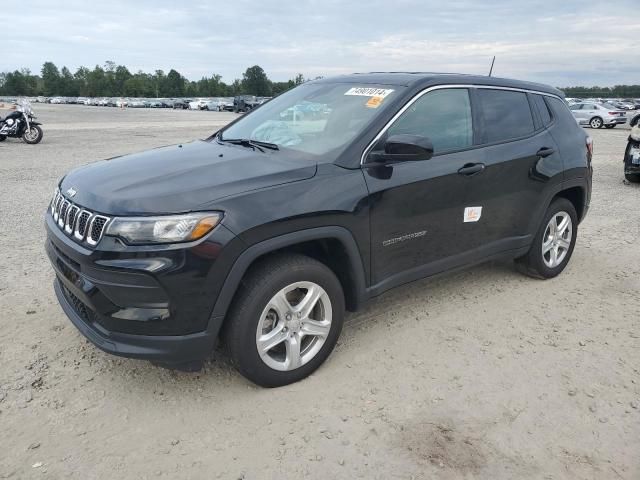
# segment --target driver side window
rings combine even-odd
[[[396,121],[387,131],[388,136],[399,134],[409,134],[427,137],[432,141],[435,154],[452,150],[464,149],[473,145],[472,115],[468,89],[461,88],[457,89],[436,89],[424,95],[411,105]]]

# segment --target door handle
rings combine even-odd
[[[545,158],[555,153],[555,149],[546,147],[543,147],[537,151],[536,156],[543,158]]]
[[[481,163],[468,163],[458,170],[458,173],[462,175],[471,176],[475,175],[481,172],[485,169],[485,164]]]

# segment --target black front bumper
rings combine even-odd
[[[54,289],[59,302],[63,310],[77,329],[91,342],[105,352],[120,356],[150,360],[170,364],[179,364],[203,359],[213,351],[217,337],[217,329],[213,328],[215,333],[208,331],[188,335],[168,336],[151,336],[126,334],[106,331],[95,323],[90,323],[78,310],[71,293],[58,277],[54,282]]]
[[[157,247],[129,247],[105,237],[93,250],[78,244],[58,227],[48,213],[46,223],[47,235],[45,249],[56,275],[54,287],[58,299],[64,311],[78,330],[100,349],[116,355],[144,359],[167,364],[180,364],[204,359],[214,348],[223,319],[223,315],[212,316],[212,311],[218,292],[226,277],[228,260],[220,261],[219,255],[227,246],[231,252],[227,258],[233,258],[235,236],[221,225],[198,244]]]

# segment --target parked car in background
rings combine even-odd
[[[209,99],[211,100],[206,100],[202,102],[200,106],[202,110],[215,111],[220,111],[220,104],[218,100],[216,99]]]
[[[220,111],[233,111],[234,106],[233,99],[234,98],[225,97],[223,97],[219,99],[220,105]]]
[[[175,99],[173,102],[172,108],[175,109],[189,109],[189,105],[190,99]]]
[[[242,95],[240,96],[236,96],[233,101],[234,107],[234,112],[247,112],[255,108],[261,104],[259,99],[255,96],[251,95]]]
[[[569,107],[572,113],[580,125],[588,125],[592,128],[598,129],[603,127],[611,129],[620,124],[625,124],[627,120],[625,111],[618,110],[613,105],[587,102],[583,102],[574,104]]]

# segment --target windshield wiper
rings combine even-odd
[[[264,152],[264,148],[272,150],[280,150],[277,144],[257,140],[247,139],[240,139],[242,138],[234,139],[228,139],[218,136],[218,139],[223,142],[226,142],[238,145],[256,148],[262,152]]]

